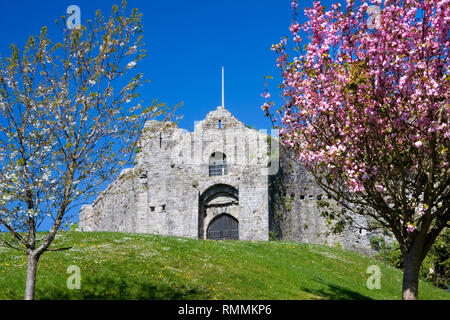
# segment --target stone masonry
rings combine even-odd
[[[269,228],[273,237],[280,239],[334,245],[340,244],[344,248],[371,254],[369,238],[371,234],[366,232],[364,228],[347,228],[341,235],[334,235],[317,207],[317,198],[325,196],[301,165],[293,165],[289,152],[284,146],[280,147],[277,159],[269,158],[267,134],[247,127],[222,106],[207,114],[206,118],[195,124],[194,132],[189,132],[172,124],[166,125],[154,120],[147,122],[136,154],[134,167],[123,170],[117,179],[106,188],[91,205],[83,206],[79,214],[79,230],[84,231],[113,231],[147,233],[202,239],[213,238],[213,231],[224,239],[255,240],[269,241]],[[365,221],[360,219],[361,225],[368,225]]]

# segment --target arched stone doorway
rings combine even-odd
[[[218,239],[223,237],[237,239],[239,238],[239,231],[238,227],[239,215],[239,201],[238,190],[233,186],[225,184],[217,184],[210,187],[203,192],[199,199],[199,229],[198,231],[200,239]],[[210,234],[207,233],[211,230]]]
[[[224,213],[215,217],[210,223],[207,230],[207,239],[216,240],[239,240],[239,221],[229,214]]]

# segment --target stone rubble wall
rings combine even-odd
[[[273,237],[277,239],[335,246],[373,256],[376,252],[369,241],[372,236],[384,236],[380,230],[370,230],[368,221],[366,217],[352,213],[347,213],[355,222],[351,225],[347,224],[342,232],[335,233],[325,217],[321,216],[321,209],[318,204],[320,200],[327,202],[333,208],[338,211],[341,209],[335,200],[331,198],[318,186],[313,177],[293,156],[291,150],[283,146],[280,150],[280,168],[277,175],[270,177],[270,228],[273,233]]]
[[[82,207],[79,213],[79,229],[82,231],[108,231],[135,232],[139,226],[137,214],[130,215],[129,212],[138,212],[143,209],[139,205],[139,200],[142,196],[142,193],[138,186],[135,171],[131,169],[125,169],[120,175],[118,179],[112,183],[100,194],[95,202],[91,205],[86,205]]]
[[[277,239],[332,245],[373,255],[370,243],[370,236],[377,235],[357,226],[347,227],[341,234],[334,234],[317,206],[318,198],[328,198],[303,166],[292,160],[292,152],[280,145],[277,175],[267,175],[269,160],[267,149],[267,134],[246,127],[222,106],[208,113],[205,119],[196,123],[193,132],[188,132],[171,123],[165,124],[154,120],[146,123],[137,151],[134,167],[126,170],[100,194],[94,204],[81,208],[79,226],[80,231],[115,231],[147,233],[205,239],[209,223],[220,214],[227,213],[239,221],[239,240],[269,240],[269,233]],[[209,159],[213,152],[223,152],[226,156],[228,174],[220,176],[209,176]],[[360,226],[367,227],[367,220],[359,216],[353,216]],[[336,205],[333,199],[326,199]]]
[[[210,112],[205,119],[196,124],[194,132],[188,132],[171,124],[161,131],[162,124],[156,120],[146,123],[135,160],[135,166],[110,185],[91,206],[85,206],[81,209],[79,227],[81,231],[117,231],[138,232],[179,236],[193,238],[204,237],[208,222],[215,216],[231,210],[239,221],[239,237],[243,240],[268,240],[268,177],[261,175],[261,169],[267,165],[267,159],[264,149],[252,150],[245,136],[258,140],[265,141],[265,136],[254,130],[247,128],[224,108],[219,107],[214,111]],[[238,190],[238,207],[231,202],[229,209],[226,205],[216,206],[216,210],[203,210],[199,199],[205,191],[217,185],[227,185]],[[209,177],[209,158],[213,152],[222,152],[227,156],[228,174],[223,176]]]

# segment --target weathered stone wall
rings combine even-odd
[[[269,197],[270,209],[270,229],[274,238],[279,239],[336,246],[370,255],[375,254],[369,241],[372,235],[379,235],[380,231],[367,231],[368,222],[365,217],[353,214],[351,216],[355,223],[346,226],[342,232],[338,233],[333,232],[332,226],[322,214],[318,204],[320,200],[328,202],[331,206],[338,210],[340,209],[335,200],[331,198],[316,184],[314,179],[299,162],[295,160],[290,150],[284,146],[280,146],[280,165],[278,174],[270,177]]]
[[[265,146],[266,139],[263,133],[247,128],[222,106],[209,113],[204,120],[197,123],[194,131],[186,136],[185,149],[192,153],[191,163],[184,162],[185,173],[197,182],[200,197],[209,189],[222,185],[233,187],[237,192],[237,200],[229,194],[224,197],[220,206],[212,202],[200,203],[199,214],[200,232],[199,237],[204,239],[208,224],[214,217],[222,213],[227,213],[235,217],[239,222],[239,240],[268,240],[268,180],[264,172],[268,159]],[[209,176],[209,158],[213,152],[221,152],[226,155],[228,174],[221,176]],[[186,146],[190,144],[191,150]]]
[[[369,254],[373,253],[370,244],[371,233],[366,231],[367,221],[359,216],[353,216],[358,225],[348,226],[339,234],[335,235],[318,207],[318,199],[326,200],[335,206],[334,199],[328,199],[326,193],[321,190],[303,166],[293,159],[291,150],[280,145],[278,165],[279,169],[277,175],[268,175],[267,134],[247,128],[222,106],[207,114],[205,119],[197,123],[193,132],[188,132],[172,124],[162,127],[162,123],[153,120],[146,123],[133,168],[125,170],[98,198],[92,205],[83,207],[80,213],[80,230],[85,231],[114,231],[137,232],[205,239],[209,224],[220,214],[229,214],[239,221],[239,240],[269,240],[269,231],[278,239],[333,245]],[[211,155],[217,151],[226,155],[227,175],[209,176],[209,163]]]
[[[91,206],[84,206],[80,212],[80,230],[85,231],[102,230],[140,232],[196,238],[205,238],[208,225],[218,214],[227,213],[235,217],[239,222],[239,240],[268,240],[268,179],[264,172],[268,160],[264,143],[266,138],[264,134],[246,127],[221,106],[214,111],[210,112],[203,121],[196,124],[194,132],[188,132],[173,125],[162,128],[161,122],[153,121],[146,123],[135,160],[135,166],[110,185]],[[228,174],[220,176],[209,176],[209,161],[213,152],[221,152],[226,155]],[[226,194],[221,186],[225,186],[237,191]],[[207,199],[203,199],[206,192],[215,193]]]
[[[83,206],[79,214],[79,228],[83,231],[110,231],[133,232],[138,229],[139,225],[138,220],[139,212],[143,210],[139,200],[143,195],[142,191],[139,186],[135,170],[127,169],[120,174],[119,178],[108,186],[106,190],[101,193],[95,202],[91,205]],[[128,214],[133,211],[136,214]]]

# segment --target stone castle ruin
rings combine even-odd
[[[123,170],[117,179],[108,186],[91,205],[83,206],[79,214],[79,230],[84,231],[114,231],[157,234],[202,239],[212,239],[255,240],[266,241],[270,238],[333,245],[370,254],[370,232],[366,231],[367,221],[355,216],[359,226],[349,226],[340,234],[332,234],[330,225],[320,214],[317,201],[326,196],[303,167],[292,161],[292,152],[265,132],[246,127],[221,105],[208,113],[205,119],[195,124],[194,132],[188,132],[172,124],[162,130],[162,123],[153,120],[146,123],[136,154],[134,167]]]

